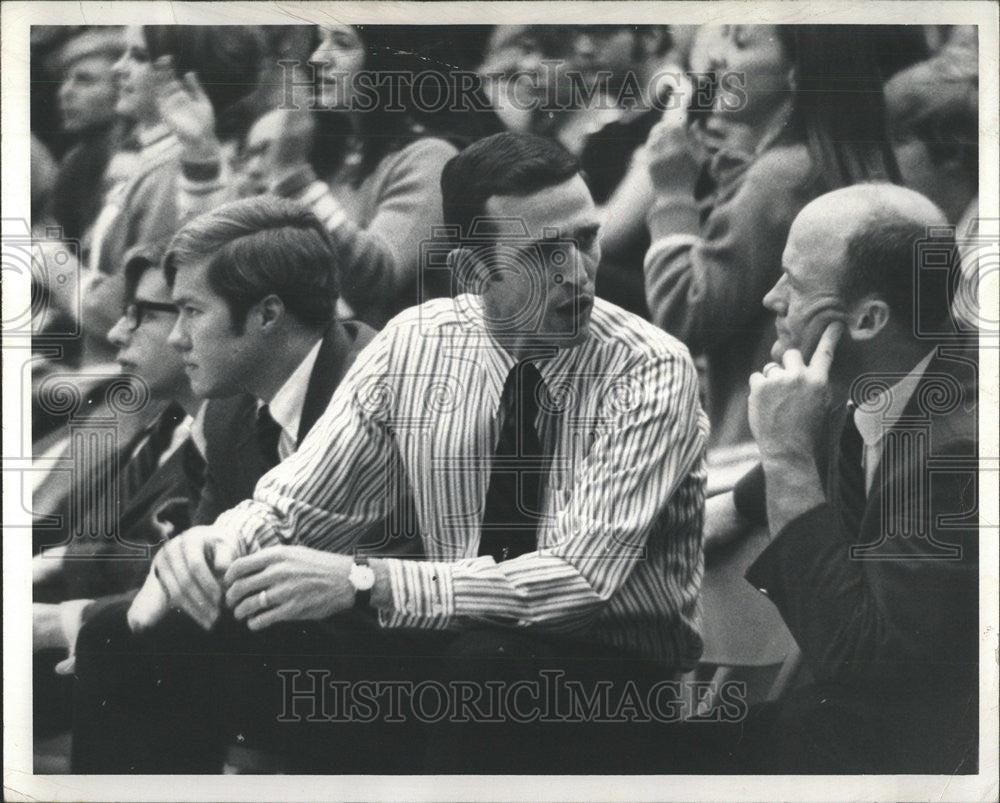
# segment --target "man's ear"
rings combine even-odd
[[[257,311],[260,317],[260,324],[263,331],[270,331],[284,316],[286,311],[283,301],[276,295],[272,294],[267,296],[256,305]]]
[[[874,339],[888,326],[891,318],[890,308],[886,302],[877,296],[869,295],[861,299],[855,303],[846,319],[847,333],[853,341],[862,341]]]

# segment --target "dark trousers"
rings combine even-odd
[[[864,689],[825,681],[794,689],[778,701],[752,707],[745,718],[738,722],[686,722],[675,736],[685,745],[692,773],[701,774],[964,774],[977,772],[977,716],[975,696],[966,696],[964,704],[952,695],[946,698],[927,689]]]
[[[501,628],[456,632],[380,630],[371,616],[352,611],[322,623],[295,623],[254,634],[228,618],[206,633],[179,613],[139,637],[128,629],[125,603],[102,611],[82,628],[77,645],[72,766],[75,773],[218,773],[230,743],[273,750],[285,756],[289,773],[548,773],[677,771],[664,722],[635,715],[655,686],[659,712],[670,711],[671,674],[652,663],[590,645]]]

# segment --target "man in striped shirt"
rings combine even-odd
[[[304,620],[322,620],[344,655],[377,654],[392,637],[431,644],[445,657],[434,675],[452,680],[519,679],[543,666],[590,679],[671,679],[697,662],[701,649],[698,616],[707,421],[698,402],[696,373],[686,348],[671,336],[592,295],[599,254],[597,212],[576,160],[558,144],[536,137],[502,133],[472,145],[448,164],[442,178],[445,218],[463,238],[448,256],[458,290],[475,289],[409,309],[392,321],[359,357],[300,450],[260,480],[253,499],[223,514],[211,528],[195,528],[162,549],[146,592],[131,613],[136,628],[154,627],[172,606],[209,625],[224,608],[253,632]],[[525,752],[503,733],[497,746],[471,741],[492,770],[529,771]],[[370,635],[345,639],[335,625],[359,606],[374,612]],[[433,768],[474,770],[456,739],[446,739],[449,748],[435,751]],[[415,536],[420,538],[425,560],[396,557]],[[384,521],[383,537],[360,557],[363,536]],[[499,492],[505,472],[515,478]]]

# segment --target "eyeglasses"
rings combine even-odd
[[[145,301],[136,301],[126,305],[123,314],[129,331],[135,331],[142,323],[143,318],[146,313],[153,311],[166,312],[174,314],[178,314],[179,310],[177,306],[169,303]]]

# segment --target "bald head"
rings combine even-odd
[[[838,284],[843,301],[848,304],[869,295],[878,296],[888,304],[893,324],[907,333],[916,334],[915,324],[939,326],[949,316],[948,275],[940,270],[928,271],[921,262],[925,246],[929,245],[936,252],[953,252],[954,235],[942,236],[940,228],[948,225],[945,214],[926,197],[910,189],[886,183],[849,186],[823,195],[804,207],[793,224],[789,239],[809,239],[839,264],[841,277]],[[948,257],[949,265],[958,261]]]
[[[833,237],[846,241],[867,227],[892,222],[922,227],[947,225],[947,221],[942,211],[926,197],[910,189],[887,183],[872,183],[848,186],[822,195],[803,208],[794,224],[807,223],[820,231],[827,231]]]

